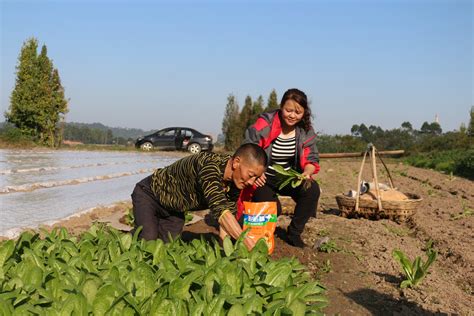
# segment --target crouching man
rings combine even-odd
[[[237,149],[233,155],[223,155],[210,152],[203,152],[183,158],[166,167],[157,170],[151,175],[137,183],[132,194],[133,209],[136,227],[143,226],[139,237],[149,240],[160,238],[167,243],[169,236],[176,238],[182,231],[185,220],[185,212],[205,209],[209,208],[211,216],[215,218],[220,225],[221,236],[225,236],[225,232],[235,239],[243,232],[234,215],[237,209],[237,203],[241,190],[252,185],[264,173],[267,163],[267,156],[262,148],[254,144],[244,144]],[[246,237],[244,243],[248,249],[252,249],[256,242]]]

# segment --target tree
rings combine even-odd
[[[412,131],[413,129],[412,124],[410,122],[406,121],[402,123],[401,126],[404,130],[408,131]]]
[[[360,134],[359,129],[360,129],[359,125],[355,124],[351,127],[351,135],[354,136],[360,136]]]
[[[256,121],[258,117],[263,111],[264,100],[261,94],[253,104],[252,112],[251,123],[252,124]]]
[[[252,125],[252,116],[253,104],[252,99],[248,94],[245,100],[244,105],[240,114],[240,121],[242,133],[243,137],[248,126]]]
[[[36,39],[32,38],[23,44],[16,69],[17,73],[16,83],[11,95],[9,111],[4,114],[6,120],[14,125],[25,135],[34,136],[38,130],[35,118],[37,117],[38,111],[36,104],[35,96],[38,89],[38,70],[36,61],[36,57],[38,44]]]
[[[58,147],[62,141],[62,136],[64,127],[65,115],[68,111],[68,102],[65,97],[64,90],[63,86],[62,86],[58,70],[57,69],[53,69],[52,79],[51,83],[52,91],[52,99],[51,114],[53,118],[50,125],[50,135],[54,134],[55,141],[54,146]],[[58,122],[61,124],[58,127]]]
[[[423,133],[430,133],[430,125],[426,120],[422,125],[420,129],[420,132]]]
[[[222,131],[225,138],[224,142],[224,146],[226,150],[232,150],[236,148],[240,143],[242,139],[242,135],[240,126],[239,121],[239,107],[234,95],[230,94],[227,99],[227,103],[223,120],[222,125]]]
[[[25,42],[21,50],[17,67],[17,77],[14,90],[12,92],[9,110],[4,114],[7,121],[13,124],[24,134],[31,136],[42,145],[46,145],[54,147],[59,145],[61,138],[60,134],[62,130],[58,124],[68,110],[63,88],[59,76],[58,70],[54,69],[52,61],[48,58],[46,45],[42,46],[41,53],[37,55],[38,42],[34,37]]]
[[[435,122],[432,122],[430,125],[430,129],[433,134],[438,135],[442,134],[442,129],[439,123]]]
[[[264,111],[266,112],[271,110],[278,109],[280,106],[278,102],[277,95],[275,89],[273,89],[270,94],[268,99],[267,106]]]
[[[470,112],[470,118],[469,125],[467,129],[468,133],[468,136],[473,137],[474,137],[474,106],[472,106]]]
[[[422,125],[420,131],[425,134],[439,135],[443,132],[442,131],[440,124],[436,122],[429,123],[425,121]]]

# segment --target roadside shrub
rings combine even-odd
[[[461,176],[465,177],[471,180],[474,180],[474,149],[473,149],[466,151],[464,157],[461,158],[456,165],[454,173]]]
[[[10,145],[18,146],[33,145],[34,141],[32,137],[28,135],[23,134],[20,129],[17,128],[9,124],[7,124],[1,129],[0,130],[0,141],[1,141]]]
[[[433,169],[442,172],[450,174],[450,173],[470,179],[474,179],[474,148],[469,150],[455,150],[435,152],[425,153],[410,156],[404,160],[405,162],[416,167]]]

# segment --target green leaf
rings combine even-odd
[[[267,303],[259,296],[255,296],[246,301],[243,306],[244,310],[244,314],[242,315],[261,314],[263,309],[263,305]]]
[[[227,314],[229,316],[240,316],[245,315],[243,307],[241,304],[234,304],[229,310]]]
[[[135,292],[135,296],[140,300],[143,301],[152,295],[156,289],[160,284],[156,279],[154,274],[150,266],[143,262],[138,264],[136,269],[131,272],[126,278],[125,284],[128,291],[131,292]]]
[[[43,277],[43,272],[39,267],[35,266],[32,266],[28,269],[27,269],[25,274],[23,278],[23,281],[25,285],[26,286],[34,288],[37,288],[41,286]]]
[[[301,185],[301,184],[303,180],[304,179],[294,179],[291,184],[293,188],[295,188]]]
[[[90,305],[93,305],[94,299],[96,296],[96,294],[101,283],[97,278],[87,278],[82,287],[82,292],[85,297],[87,301]]]
[[[14,243],[12,240],[9,240],[5,241],[0,244],[0,268],[4,266],[5,262],[10,258],[14,251],[15,245],[14,247]]]
[[[13,307],[10,303],[11,302],[6,301],[1,298],[0,299],[0,315],[3,315],[8,316],[12,315]]]
[[[224,238],[223,245],[224,251],[226,256],[228,257],[231,256],[234,251],[234,245],[233,245],[231,240],[230,240],[229,236],[227,236]]]
[[[269,285],[279,287],[285,287],[288,279],[291,274],[291,268],[289,264],[281,263],[278,264],[278,265],[270,269],[268,269],[264,282]]]
[[[404,253],[399,250],[394,250],[392,254],[395,259],[399,262],[407,277],[411,278],[413,274],[413,269],[411,264],[404,254]]]
[[[292,315],[297,316],[304,316],[306,311],[306,305],[304,301],[297,299],[293,301],[288,307],[292,312]]]
[[[97,295],[94,300],[93,305],[93,314],[96,315],[105,315],[106,313],[112,305],[114,301],[117,294],[114,288],[111,284],[107,284],[102,286],[97,293]]]
[[[427,271],[428,269],[431,265],[436,259],[437,255],[437,251],[430,249],[430,251],[428,251],[428,258],[424,265],[423,266],[423,270]]]
[[[277,164],[273,164],[272,167],[277,173],[288,176],[292,176],[293,174],[290,172],[284,169],[281,165]]]
[[[412,286],[412,284],[411,280],[406,280],[402,281],[400,286],[403,290],[403,288],[408,288],[406,287]]]
[[[287,179],[282,182],[279,186],[279,190],[283,189],[284,187],[290,183],[293,179],[292,177],[288,177]]]
[[[122,251],[124,252],[130,250],[130,248],[132,244],[132,236],[129,234],[122,234],[120,237],[120,242],[122,247]]]
[[[208,305],[206,309],[207,311],[206,315],[219,315],[222,309],[225,302],[225,298],[220,296],[215,296],[212,300]]]

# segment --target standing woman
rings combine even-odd
[[[294,215],[287,232],[288,243],[296,247],[304,248],[305,244],[300,237],[311,215],[316,214],[316,209],[320,194],[320,189],[317,182],[312,179],[312,175],[316,174],[320,169],[318,151],[316,145],[316,135],[311,124],[311,111],[308,105],[306,94],[298,89],[288,89],[282,97],[280,109],[261,114],[255,123],[247,129],[245,143],[252,143],[257,144],[265,150],[269,159],[269,165],[265,173],[255,182],[256,190],[252,193],[246,192],[248,198],[249,194],[253,202],[276,201],[278,206],[278,214],[281,214],[281,205],[276,194],[291,196],[296,203]],[[271,166],[276,163],[287,169],[292,168],[301,173],[308,179],[310,186],[301,185],[293,189],[290,184],[279,190],[279,182],[275,171]]]

